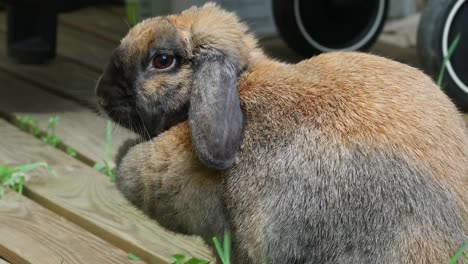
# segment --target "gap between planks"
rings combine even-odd
[[[0,79],[3,89],[0,89],[0,111],[12,124],[17,117],[24,116],[29,116],[37,120],[40,128],[46,128],[50,117],[55,116],[59,117],[59,122],[56,131],[57,136],[61,139],[64,145],[70,147],[75,150],[80,154],[79,159],[92,167],[95,162],[103,160],[105,156],[106,119],[83,107],[73,102],[46,92],[34,86],[0,71]],[[119,147],[128,139],[136,138],[137,135],[124,128],[120,128],[116,127],[112,135],[113,139],[113,144],[111,147],[111,154],[113,158],[116,155]],[[111,167],[115,163],[111,161]]]
[[[0,68],[7,72],[33,84],[49,92],[68,99],[73,100],[82,105],[96,111],[96,98],[94,92],[94,88],[102,69],[107,62],[112,51],[117,45],[102,42],[102,40],[64,27],[59,27],[58,36],[57,56],[54,60],[44,64],[38,65],[29,65],[16,63],[16,61],[6,55],[6,39],[5,34],[0,34]],[[0,22],[0,31],[5,32],[5,24]],[[0,18],[5,15],[0,11]]]
[[[53,62],[38,66],[17,64],[8,58],[5,53],[5,40],[3,35],[0,36],[0,68],[16,78],[2,74],[0,78],[4,80],[3,85],[9,88],[0,90],[0,110],[11,113],[16,116],[29,115],[38,120],[41,126],[46,127],[48,118],[56,114],[60,119],[59,125],[56,130],[59,137],[68,145],[83,155],[80,159],[93,166],[94,161],[100,161],[104,159],[106,118],[98,116],[92,110],[96,111],[94,89],[94,83],[99,74],[82,67],[66,60],[59,54],[63,53],[80,60],[86,61],[86,48],[70,47],[70,43],[79,43],[80,35],[86,38],[87,34],[72,34],[73,30],[64,31],[60,28],[59,35],[64,39],[70,39],[65,42],[59,42],[57,58]],[[116,126],[113,135],[113,141],[112,156],[116,154],[117,148],[127,139],[136,137],[135,134],[124,128]],[[111,50],[110,45],[104,46],[96,38],[88,37],[93,42],[83,46],[96,46],[97,53],[103,53],[107,50]],[[96,59],[94,64],[104,62],[108,58],[104,56]],[[15,118],[9,116],[10,121]],[[66,34],[72,36],[67,38]]]
[[[117,263],[130,263],[126,252],[116,247],[76,225],[55,214],[23,196],[12,191],[7,191],[6,195],[0,200],[0,256],[12,263],[29,263],[33,264],[50,263],[64,263],[68,264],[91,263],[106,263],[110,264]],[[0,259],[0,263],[7,263]]]
[[[60,215],[127,252],[134,253],[150,263],[167,263],[171,261],[172,255],[180,253],[201,258],[212,259],[210,252],[200,238],[176,235],[162,228],[128,203],[116,189],[114,184],[110,182],[108,178],[76,160],[22,132],[5,121],[0,120],[0,134],[3,142],[0,146],[0,160],[8,164],[15,165],[43,161],[50,165],[55,172],[55,175],[49,175],[43,170],[32,171],[28,174],[31,178],[25,186],[25,195],[43,206]]]

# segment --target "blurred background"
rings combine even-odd
[[[121,196],[113,183],[115,160],[118,150],[128,139],[138,137],[135,133],[110,121],[98,112],[94,87],[112,51],[135,23],[149,17],[179,12],[193,5],[202,5],[202,0],[0,0],[0,263],[127,263],[140,258],[149,263],[172,263],[174,253],[209,259],[213,256],[199,238],[175,235],[144,216]],[[468,32],[468,0],[216,0],[222,7],[236,12],[258,37],[261,45],[270,56],[282,61],[295,62],[326,52],[341,50],[368,52],[396,60],[421,69],[428,74],[462,111],[468,110]],[[48,169],[33,169],[39,166],[53,168],[54,174]],[[461,115],[468,125],[468,114]]]
[[[468,110],[468,67],[463,61],[468,55],[468,26],[468,5],[465,0],[322,0],[315,1],[305,0],[213,0],[227,9],[235,12],[245,21],[261,40],[261,44],[269,55],[284,61],[295,62],[321,53],[337,50],[349,50],[370,52],[394,59],[420,68],[435,79],[461,110]],[[76,64],[97,72],[102,68],[111,51],[134,23],[149,17],[179,12],[193,5],[200,5],[208,1],[202,0],[55,0],[45,1],[23,0],[3,0],[1,13],[2,47],[6,52],[7,57],[17,63],[40,65],[54,63],[55,58],[73,60]]]

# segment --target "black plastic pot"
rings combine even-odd
[[[443,77],[442,89],[457,105],[461,110],[468,111],[468,64],[465,62],[468,57],[468,0],[429,0],[424,10],[420,23],[418,31],[417,49],[419,60],[424,70],[436,80],[438,80],[440,74],[444,59],[448,54],[448,49],[458,34],[461,36],[453,54],[447,62]]]
[[[57,13],[56,4],[54,0],[44,1],[11,0],[6,2],[7,14],[7,52],[9,56],[14,58],[23,63],[40,63],[55,57],[56,43]]]
[[[297,52],[306,57],[329,51],[340,50],[367,50],[375,41],[379,35],[385,22],[388,10],[388,0],[319,0],[315,1],[311,0],[273,0],[273,12],[274,18],[278,31],[286,43]]]
[[[7,54],[21,63],[38,64],[53,59],[56,55],[56,51],[57,39],[56,35],[57,31],[57,16],[59,12],[63,12],[72,11],[92,4],[113,3],[123,3],[123,0],[48,0],[44,1],[30,0],[5,0],[7,15]]]

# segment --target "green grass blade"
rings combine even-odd
[[[0,164],[0,180],[4,178],[2,177],[5,177],[10,171],[10,167],[9,169],[8,165],[4,164]]]
[[[34,126],[31,130],[31,132],[34,136],[39,137],[40,133],[41,135],[41,130],[39,128],[35,127]]]
[[[93,167],[94,169],[100,171],[104,168],[104,164],[100,162],[96,162],[94,166]]]
[[[48,127],[53,133],[54,135],[55,133],[55,128],[57,127],[59,120],[60,119],[56,116],[52,117],[50,117],[49,120]]]
[[[208,261],[195,258],[192,258],[190,259],[183,264],[208,264]]]
[[[21,175],[20,177],[20,181],[21,182],[17,183],[17,191],[19,194],[23,194],[23,190],[25,179],[24,175]]]
[[[213,242],[215,246],[215,248],[223,264],[226,264],[224,257],[224,253],[220,243],[218,239],[216,238],[218,237],[213,237]]]
[[[225,231],[224,234],[223,242],[224,254],[224,258],[226,262],[223,264],[229,264],[230,262],[230,250],[231,244],[230,237],[229,233]]]
[[[21,194],[23,193],[25,181],[25,176],[24,172],[35,169],[39,167],[44,167],[48,169],[49,173],[51,172],[50,167],[44,162],[38,162],[36,163],[28,164],[11,168],[5,164],[0,164],[0,198],[2,198],[5,192],[4,187],[11,188],[11,189]]]
[[[48,168],[48,167],[47,163],[43,162],[38,162],[36,163],[28,164],[16,167],[11,169],[12,172],[24,172],[35,169],[39,167],[41,167]]]
[[[441,89],[442,87],[444,74],[445,72],[446,65],[449,60],[454,52],[459,42],[460,38],[460,32],[455,38],[450,45],[449,50],[448,48],[448,53],[444,59],[443,58],[443,63],[438,77],[437,84]]]
[[[128,258],[134,261],[141,261],[141,258],[131,253],[128,253]]]
[[[465,243],[455,254],[449,261],[448,264],[456,264],[462,255],[463,254],[465,253],[465,250],[468,250],[468,243]]]
[[[171,263],[173,264],[183,264],[183,260],[185,259],[185,255],[181,254],[175,254],[177,255],[173,255],[172,257],[174,261],[174,262]]]
[[[136,16],[137,8],[137,2],[133,0],[131,1],[127,1],[126,6],[127,17],[129,21],[130,26],[133,27],[137,22]]]
[[[70,147],[66,147],[66,148],[65,150],[68,155],[72,157],[76,157],[77,155],[76,151],[74,150]]]

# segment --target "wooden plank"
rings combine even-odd
[[[0,120],[0,133],[2,140],[0,147],[0,160],[8,164],[21,164],[40,161],[46,162],[54,169],[56,176],[48,174],[41,170],[31,172],[31,180],[26,186],[25,195],[47,208],[128,252],[132,252],[151,263],[166,263],[170,261],[172,255],[179,253],[203,258],[211,259],[210,252],[199,238],[175,235],[159,226],[156,222],[150,220],[139,211],[129,204],[106,177],[80,162],[20,131],[3,120]]]
[[[111,53],[118,45],[118,43],[113,43],[94,36],[77,31],[61,25],[58,29],[57,53],[65,57],[70,58],[100,73],[109,60]]]
[[[94,94],[94,87],[103,67],[107,62],[112,51],[117,45],[103,40],[99,38],[62,26],[58,28],[58,44],[57,51],[58,55],[56,59],[46,64],[38,65],[25,65],[19,64],[10,58],[6,56],[5,45],[5,35],[0,33],[0,68],[18,77],[29,81],[63,97],[75,100],[83,104],[92,109],[96,109],[96,98]],[[0,21],[5,20],[5,14],[0,11]],[[0,31],[5,31],[5,24],[0,22]]]
[[[47,64],[35,65],[27,65],[17,63],[6,55],[6,41],[5,34],[0,34],[0,69],[11,74],[34,84],[42,88],[66,98],[72,99],[83,104],[91,108],[96,108],[96,98],[94,94],[94,86],[100,74],[95,71],[90,70],[68,59],[58,55],[56,59]]]
[[[2,83],[2,89],[0,89],[0,112],[8,113],[17,117],[22,116],[29,116],[37,120],[40,128],[46,128],[50,117],[55,116],[59,117],[59,123],[56,129],[56,134],[63,142],[91,160],[98,161],[103,160],[105,156],[106,119],[102,116],[99,116],[90,110],[72,101],[64,99],[37,88],[32,85],[20,80],[0,71],[0,83]],[[111,151],[112,157],[116,154],[119,146],[123,144],[125,140],[136,137],[135,134],[124,128],[119,127],[114,130]]]
[[[43,88],[66,98],[72,99],[81,103],[92,109],[96,109],[96,98],[94,94],[94,87],[103,67],[107,62],[111,52],[117,46],[117,42],[113,43],[105,41],[97,37],[74,30],[64,26],[60,26],[58,32],[58,47],[56,59],[46,64],[36,65],[27,65],[19,64],[10,58],[6,56],[6,39],[5,34],[0,34],[0,68],[9,73],[33,83]],[[5,31],[5,24],[0,22],[0,31]],[[0,12],[0,21],[4,20],[5,16],[3,12]]]
[[[118,44],[107,41],[89,34],[84,34],[81,32],[59,24],[57,35],[57,53],[66,58],[72,59],[76,62],[97,72],[101,72],[108,60],[112,51]],[[6,23],[0,23],[0,31],[6,32]],[[0,21],[5,21],[6,17],[5,12],[0,12]]]
[[[117,15],[119,17],[126,17],[126,15],[125,4],[121,5],[110,5],[100,6],[99,8],[112,13],[113,14]]]
[[[61,24],[70,27],[88,34],[92,34],[108,41],[115,43],[119,43],[121,38],[128,32],[129,28],[125,15],[120,16],[109,12],[104,12],[100,9],[91,7],[72,12],[66,13],[60,15],[59,20]]]
[[[0,255],[9,261],[15,263],[69,263],[130,263],[127,253],[85,230],[18,194],[10,191],[0,201]]]
[[[57,34],[57,53],[62,55],[64,57],[76,60],[77,62],[81,63],[95,71],[101,71],[105,63],[109,58],[112,51],[117,45],[96,37],[91,36],[63,26],[59,26]],[[0,22],[0,30],[4,32],[6,31],[6,25]],[[2,12],[0,12],[0,20],[4,20],[6,15]]]

